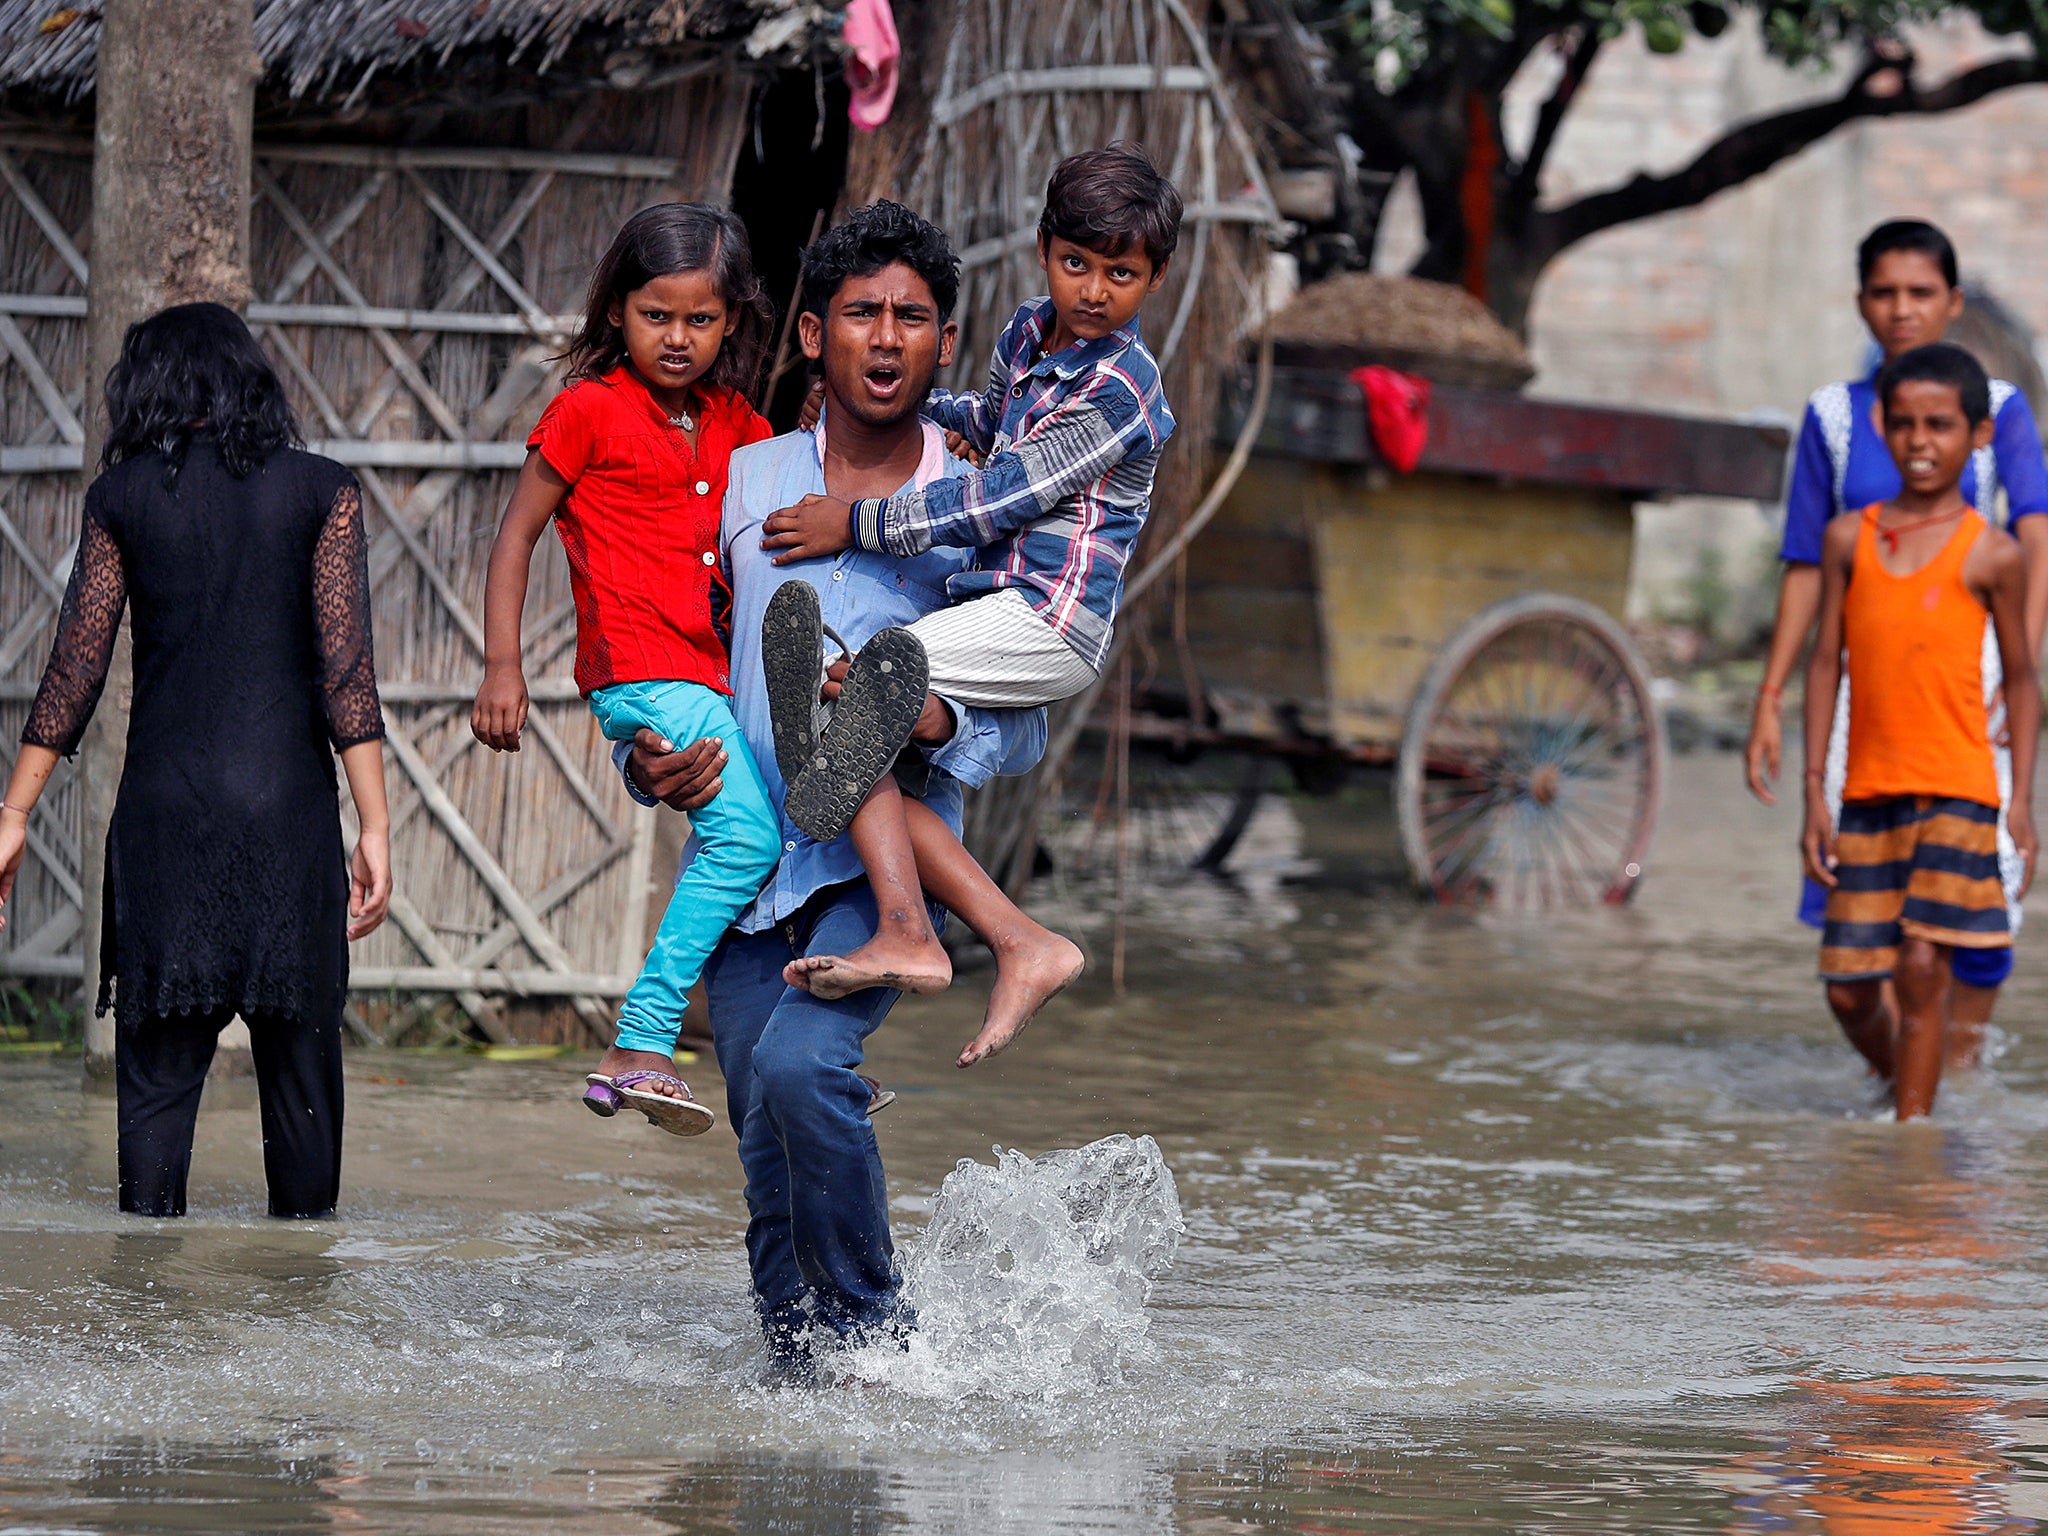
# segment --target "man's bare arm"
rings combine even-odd
[[[2044,632],[2048,632],[2048,515],[2034,514],[2017,519],[2011,530],[2019,544],[2024,573],[2024,631],[2029,655],[2034,658],[2038,669]]]
[[[2039,631],[2031,628],[2035,562],[2026,561],[2017,547],[2009,543],[1997,552],[1991,575],[1989,605],[2003,664],[2012,762],[2012,795],[2007,811],[2007,829],[2026,862],[2020,894],[2031,884],[2039,847],[2031,810],[2031,791],[2040,728],[2041,704],[2034,656]]]
[[[1823,778],[1841,673],[1843,610],[1859,519],[1852,515],[1831,521],[1824,537],[1818,624],[1807,673],[1804,707],[1804,821],[1800,843],[1808,875],[1824,886],[1833,887],[1833,827],[1826,803]]]
[[[1820,600],[1820,567],[1802,562],[1789,562],[1782,573],[1777,615],[1763,677],[1753,708],[1751,728],[1745,752],[1745,777],[1751,793],[1768,806],[1776,804],[1775,783],[1781,771],[1782,741],[1782,694],[1815,622]]]

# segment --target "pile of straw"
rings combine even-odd
[[[1536,373],[1524,343],[1475,297],[1456,286],[1411,278],[1358,272],[1339,275],[1306,287],[1274,319],[1274,334],[1283,361],[1336,364],[1383,363],[1445,383],[1488,388],[1518,388]]]

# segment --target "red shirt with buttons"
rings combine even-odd
[[[583,695],[617,682],[690,681],[730,694],[728,654],[722,631],[731,598],[718,556],[718,536],[730,456],[737,449],[772,436],[768,423],[735,391],[715,387],[698,390],[696,447],[631,371],[624,367],[568,386],[550,403],[527,441],[570,485],[553,519],[568,559],[577,617],[576,683]]]

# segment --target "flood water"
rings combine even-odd
[[[1388,830],[1328,801],[1263,814],[1235,886],[1197,880],[1147,888],[1131,923],[1127,996],[1097,971],[994,1065],[954,1070],[986,980],[970,973],[947,999],[903,1005],[873,1043],[874,1068],[903,1095],[877,1124],[908,1262],[956,1160],[978,1159],[935,1208],[1001,1249],[1002,1263],[922,1280],[935,1343],[866,1370],[866,1385],[793,1388],[765,1381],[747,1304],[737,1166],[726,1128],[693,1142],[588,1116],[574,1101],[581,1060],[518,1064],[399,1053],[352,1053],[343,1216],[325,1225],[264,1220],[252,1091],[218,1084],[203,1117],[189,1220],[142,1223],[113,1214],[111,1102],[77,1092],[75,1062],[0,1063],[0,1531],[857,1532],[2010,1532],[2048,1518],[2048,962],[2034,933],[2003,1005],[2000,1052],[1988,1071],[1946,1084],[1933,1125],[1893,1126],[1819,1007],[1810,935],[1792,923],[1792,823],[1740,795],[1732,757],[1678,759],[1651,875],[1631,909],[1512,923],[1423,910],[1386,884]],[[1102,1267],[1060,1246],[1049,1165],[995,1169],[992,1144],[1038,1155],[1120,1134],[1154,1137],[1169,1170],[1119,1208],[1132,1245]],[[1108,922],[1072,890],[1061,916],[1105,948]],[[1176,1194],[1183,1228],[1170,1269],[1157,1270]],[[723,1091],[707,1061],[688,1071],[705,1098]]]

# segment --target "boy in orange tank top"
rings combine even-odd
[[[1941,343],[1908,351],[1887,364],[1876,381],[1885,437],[1904,484],[1897,499],[1833,518],[1824,534],[1820,622],[1807,678],[1804,858],[1808,874],[1829,890],[1819,969],[1846,1034],[1878,1075],[1891,1082],[1900,1121],[1930,1113],[1942,1070],[1952,949],[2011,946],[1997,851],[1999,792],[1983,702],[1981,661],[1986,613],[1994,627],[2005,671],[2014,773],[2008,827],[2031,881],[2037,848],[2030,799],[2041,702],[2023,627],[2024,578],[2017,541],[1987,523],[1964,499],[1959,485],[1971,454],[1991,436],[1988,378],[1968,352]],[[1850,713],[1847,776],[1839,824],[1831,824],[1822,777],[1844,661],[1857,707]],[[1882,996],[1886,978],[1895,982],[1897,1017]]]

